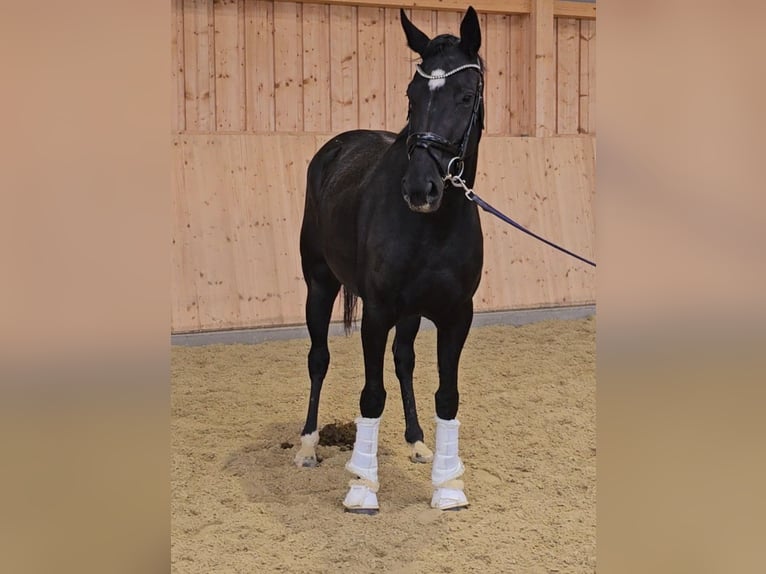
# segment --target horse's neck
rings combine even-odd
[[[473,153],[464,160],[464,173],[463,178],[469,188],[473,188],[477,171],[478,163],[479,146],[481,139],[481,131],[478,133],[479,140]]]

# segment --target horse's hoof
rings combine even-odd
[[[467,509],[469,505],[466,503],[465,505],[452,507],[445,508],[441,509],[442,511],[447,512],[456,512]]]
[[[296,465],[300,468],[314,468],[318,466],[320,461],[315,457],[306,457],[308,458],[296,459],[295,461]]]
[[[469,503],[462,489],[439,487],[434,492],[431,503],[431,507],[441,510],[458,510],[467,507]]]
[[[345,508],[346,513],[362,515],[367,515],[371,516],[379,513],[379,509],[355,508]]]
[[[417,441],[410,445],[411,449],[410,458],[411,461],[417,463],[428,463],[433,461],[433,452],[421,441]]]
[[[370,515],[378,513],[379,507],[376,493],[377,489],[377,483],[373,483],[369,481],[363,481],[363,479],[351,479],[348,493],[343,501],[343,505],[347,512]]]
[[[302,467],[312,468],[317,466],[321,460],[317,455],[315,449],[319,439],[318,431],[314,431],[313,433],[301,436],[301,446],[295,456],[294,461],[299,468]]]

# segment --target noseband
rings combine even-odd
[[[467,64],[442,74],[426,74],[418,64],[416,68],[418,75],[430,80],[443,80],[452,75],[467,69],[475,69],[479,71],[479,79],[471,117],[460,143],[456,144],[437,134],[430,132],[418,132],[409,134],[407,140],[408,159],[411,157],[416,148],[422,148],[426,150],[436,163],[441,173],[442,171],[440,160],[432,150],[436,149],[446,152],[452,156],[447,166],[446,173],[442,173],[443,178],[452,175],[461,176],[463,171],[463,163],[469,138],[479,116],[479,112],[483,97],[483,72],[480,64]],[[456,174],[451,172],[454,167]]]

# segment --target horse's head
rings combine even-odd
[[[407,143],[409,162],[402,184],[402,193],[411,210],[427,213],[436,211],[441,205],[445,185],[444,175],[461,173],[464,160],[476,155],[483,117],[483,65],[478,55],[481,42],[481,35],[477,13],[470,6],[461,23],[459,39],[451,35],[441,35],[431,39],[414,25],[401,9],[401,19],[409,47],[421,56],[422,61],[408,87],[409,115]]]

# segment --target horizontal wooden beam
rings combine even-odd
[[[422,10],[444,10],[463,13],[469,5],[474,7],[477,12],[483,12],[489,14],[529,14],[531,0],[411,0],[407,2],[403,0],[290,0],[310,4],[335,4],[341,6],[361,6],[375,8],[414,8]]]
[[[554,17],[562,17],[595,20],[596,18],[596,2],[580,2],[561,0],[554,1]]]
[[[468,5],[472,5],[479,13],[502,14],[529,14],[531,10],[531,0],[390,0],[289,0],[303,3],[354,6],[385,8],[408,8],[451,11],[464,12]],[[565,0],[555,0],[554,5],[554,17],[563,17],[587,19],[596,19],[596,3]]]

